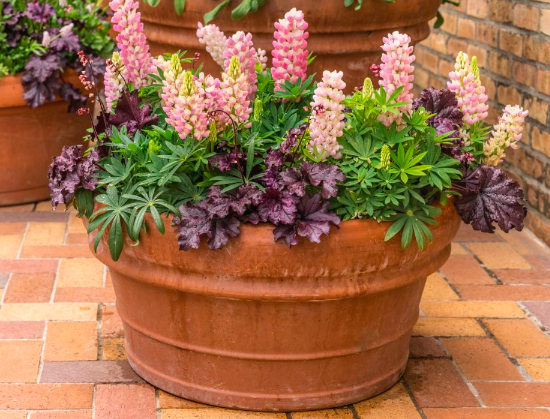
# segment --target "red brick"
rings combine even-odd
[[[487,9],[488,7],[487,0],[472,0],[474,1],[469,1],[467,5],[467,14],[476,17],[481,18],[485,18],[487,15]]]
[[[523,48],[524,35],[520,33],[502,29],[500,33],[500,38],[499,47],[503,50],[511,53],[517,56],[522,56]]]
[[[9,287],[6,294],[4,302],[7,303],[21,303],[44,302],[48,302],[50,299],[54,282],[55,274],[45,273],[47,274],[14,274],[11,279]]]
[[[523,378],[511,361],[506,356],[491,339],[485,338],[460,338],[456,339],[441,339],[443,343],[454,360],[458,365],[466,377],[470,380],[501,381],[522,381]]]
[[[0,223],[0,235],[14,235],[23,234],[26,228],[27,224],[26,222],[10,222],[6,223]]]
[[[142,379],[138,377],[129,365],[127,361],[70,361],[68,362],[44,362],[40,379],[40,383],[141,383]]]
[[[80,287],[69,287],[67,288],[57,288],[54,299],[55,302],[87,302],[110,303],[114,303],[115,299],[114,288]]]
[[[41,339],[43,335],[45,323],[41,321],[0,321],[0,339]]]
[[[10,274],[0,274],[0,289],[1,289],[5,288],[9,279]]]
[[[525,56],[532,60],[538,61],[544,64],[550,64],[550,44],[545,39],[538,37],[532,36],[528,36],[525,41]]]
[[[456,408],[450,409],[432,408],[423,409],[427,419],[550,419],[550,412],[543,409],[510,409],[488,408]]]
[[[546,124],[548,117],[549,103],[541,99],[533,97],[526,97],[525,102],[525,108],[529,110],[529,116],[534,119],[543,124]]]
[[[510,86],[500,85],[497,90],[498,102],[503,105],[512,104],[521,104],[521,92],[515,88]]]
[[[491,51],[489,57],[489,69],[493,72],[505,77],[510,77],[511,74],[510,69],[510,62],[508,58],[500,53],[499,52]]]
[[[451,360],[444,359],[410,359],[404,376],[417,402],[420,407],[473,407],[480,405],[467,386],[460,377]]]
[[[465,299],[476,300],[490,300],[513,301],[531,301],[550,300],[550,288],[548,287],[535,285],[520,285],[516,286],[510,285],[457,285],[457,290]]]
[[[491,0],[489,7],[489,17],[492,21],[501,22],[511,22],[513,16],[512,3],[507,0]]]
[[[437,339],[430,337],[412,337],[410,344],[410,358],[432,358],[447,357],[441,345]]]
[[[49,246],[23,246],[21,253],[21,258],[92,258],[94,256],[87,245],[51,245]]]
[[[529,320],[523,319],[512,320],[504,319],[483,320],[483,322],[490,331],[506,350],[511,357],[524,358],[550,357],[550,338],[543,333],[534,323]]]
[[[493,271],[501,281],[505,284],[550,284],[550,269],[534,269],[530,270],[516,269],[504,270],[497,270]]]
[[[11,341],[0,341],[0,382],[27,383],[31,383],[36,382],[38,373],[42,345],[42,341],[32,340],[18,341],[15,340]]]
[[[524,382],[526,383],[514,382],[510,383],[504,382],[479,382],[474,384],[481,398],[487,406],[503,407],[507,406],[550,407],[550,382],[544,383]]]
[[[44,411],[31,413],[30,419],[92,419],[92,410],[73,410],[71,411]]]
[[[48,361],[77,361],[96,360],[98,352],[97,331],[97,323],[94,321],[85,322],[80,321],[76,322],[51,322],[48,327],[43,360]]]
[[[21,410],[26,409],[30,410],[63,409],[90,409],[92,406],[93,385],[63,384],[0,384],[0,409],[4,409]]]
[[[457,234],[454,240],[456,242],[499,242],[503,241],[501,237],[496,234],[492,234],[484,233],[479,231],[473,230],[472,226],[467,224],[461,223]]]
[[[550,329],[550,301],[545,302],[524,302],[523,304],[528,311],[532,314],[538,319],[540,323],[548,329]]]
[[[485,44],[491,46],[496,47],[498,44],[498,35],[499,31],[498,27],[493,24],[489,23],[485,23],[477,22],[476,25],[476,37],[477,41]]]
[[[547,95],[550,95],[550,70],[542,69],[541,68],[538,72],[537,83],[537,88],[543,93]]]
[[[122,321],[116,310],[115,305],[107,305],[102,308],[101,324],[102,324],[100,337],[105,338],[118,338],[123,336],[123,330]]]
[[[536,67],[530,64],[515,61],[513,64],[513,76],[514,80],[529,87],[534,86],[536,78],[537,71]],[[522,101],[517,101],[515,102],[508,102],[518,104]]]
[[[96,390],[95,419],[112,419],[116,417],[118,419],[156,419],[155,390],[151,387],[147,385],[98,385]]]
[[[57,272],[58,260],[26,259],[7,259],[3,260],[0,260],[0,273],[53,273]]]
[[[466,51],[468,45],[467,42],[452,37],[449,39],[448,46],[448,54],[452,57],[456,57],[457,54],[462,51]],[[433,67],[431,68],[435,68],[437,67]]]
[[[75,245],[82,244],[88,244],[88,235],[85,233],[69,233],[67,236],[66,243],[70,245],[75,244]]]
[[[550,270],[550,259],[547,255],[543,256],[539,255],[526,255],[525,258],[533,267],[535,269],[545,269]]]
[[[460,37],[466,38],[470,40],[474,40],[476,31],[475,25],[475,21],[465,18],[459,18],[458,21],[457,31],[457,35]]]
[[[534,31],[537,31],[539,27],[540,12],[539,8],[535,7],[531,7],[521,4],[515,4],[513,10],[513,24],[518,27]]]
[[[446,278],[449,281],[454,284],[495,284],[495,282],[481,266],[472,255],[451,255],[446,263],[440,270]]]

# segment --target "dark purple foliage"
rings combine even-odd
[[[329,211],[329,202],[323,200],[319,194],[311,195],[307,194],[302,197],[297,206],[296,222],[292,225],[280,225],[275,228],[274,233],[275,242],[283,237],[289,246],[298,244],[297,236],[306,237],[310,242],[319,243],[322,234],[328,235],[330,231],[330,224],[339,225],[340,221],[337,215]]]
[[[49,4],[45,2],[40,2],[36,0],[35,1],[29,2],[27,6],[26,16],[30,19],[38,23],[46,23],[55,13],[55,9]]]
[[[455,93],[447,89],[436,89],[432,87],[423,90],[419,98],[416,98],[413,102],[414,110],[422,106],[428,112],[436,115],[427,120],[436,130],[438,135],[455,131],[462,125],[463,115],[459,108]]]
[[[111,125],[115,125],[119,129],[123,126],[127,127],[127,132],[132,135],[135,131],[140,130],[145,126],[157,122],[158,116],[152,113],[152,107],[148,104],[140,108],[139,91],[135,90],[131,92],[125,91],[118,102],[113,114],[109,115],[108,121]]]
[[[298,197],[285,190],[281,190],[273,188],[267,188],[258,207],[258,212],[261,222],[270,222],[276,225],[283,224],[292,224],[294,221],[297,208]]]
[[[25,67],[26,73],[36,79],[40,82],[44,82],[51,77],[54,73],[58,72],[61,66],[63,65],[63,61],[57,54],[47,53],[42,56],[34,55],[29,59]]]
[[[49,168],[49,185],[53,210],[55,210],[58,204],[63,203],[67,205],[71,202],[77,189],[83,188],[94,191],[97,184],[97,180],[94,175],[96,171],[96,164],[100,158],[99,154],[95,148],[85,157],[82,156],[82,145],[64,147],[60,156],[55,157]]]
[[[476,230],[493,233],[495,229],[492,223],[496,222],[503,231],[507,232],[513,228],[519,231],[523,230],[523,221],[527,212],[526,207],[522,204],[523,192],[518,183],[507,176],[505,172],[493,166],[480,165],[474,170],[469,172],[456,188],[461,194],[455,205],[464,222],[470,224]]]
[[[46,54],[42,56],[33,55],[26,64],[25,71],[22,77],[22,84],[24,88],[23,98],[27,101],[30,107],[33,108],[40,106],[47,101],[53,101],[57,96],[61,87],[60,74],[59,68],[62,64],[61,58],[54,54]]]
[[[81,108],[86,106],[87,100],[86,96],[82,95],[82,91],[78,88],[76,88],[70,83],[65,83],[59,88],[59,93],[60,97],[69,103],[68,110],[71,113],[75,113]]]
[[[211,169],[215,168],[222,172],[228,171],[231,169],[231,165],[236,165],[239,159],[243,159],[243,155],[241,152],[237,153],[233,152],[218,153],[213,156],[209,159],[209,165]]]
[[[338,191],[337,182],[342,182],[346,179],[344,173],[335,165],[324,163],[311,163],[303,162],[300,166],[308,181],[314,186],[319,186],[321,189],[321,194],[323,198],[328,199],[336,196]]]
[[[81,50],[81,46],[79,38],[75,33],[71,32],[65,36],[61,36],[54,39],[51,43],[51,47],[55,50],[59,52],[63,51],[77,53]],[[56,30],[52,32],[52,37],[56,35],[60,30]]]
[[[6,40],[9,47],[15,47],[25,31],[23,24],[19,21],[25,16],[25,12],[15,11],[12,4],[4,1],[1,5],[2,7],[2,12],[3,16],[10,16],[10,18],[4,21],[4,26],[3,31],[6,35]]]

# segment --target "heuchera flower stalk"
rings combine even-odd
[[[345,82],[342,80],[343,72],[339,71],[324,71],[322,81],[317,84],[311,105],[313,112],[311,123],[309,128],[311,140],[309,144],[309,150],[314,156],[318,156],[321,160],[330,156],[338,159],[342,157],[339,150],[343,147],[337,143],[337,139],[343,135],[343,130],[345,125],[343,112],[344,106],[342,103],[345,97],[343,90],[346,86]]]
[[[484,163],[491,166],[496,166],[501,163],[505,155],[505,151],[508,146],[514,149],[518,148],[517,142],[521,141],[524,121],[528,115],[529,111],[524,111],[522,107],[507,105],[503,111],[503,115],[499,117],[498,123],[494,126],[491,138],[484,144]]]
[[[113,29],[118,32],[116,39],[118,48],[120,49],[120,58],[123,65],[123,76],[128,83],[132,83],[136,89],[148,84],[148,75],[154,71],[153,59],[150,53],[146,38],[143,32],[143,27],[138,10],[139,4],[137,1],[129,0],[113,0],[109,4],[114,13],[111,21],[113,25]]]
[[[403,88],[401,92],[396,99],[397,102],[404,102],[407,103],[399,108],[402,113],[409,113],[412,109],[412,102],[413,96],[412,92],[414,76],[414,66],[412,65],[416,57],[412,55],[414,48],[410,46],[411,38],[407,35],[396,31],[383,38],[382,48],[384,52],[381,58],[382,63],[379,69],[379,74],[381,79],[379,84],[384,87],[387,95],[389,96],[399,88]],[[379,115],[378,119],[388,127],[395,121],[399,125],[403,125],[402,114],[388,113]]]
[[[286,13],[284,18],[275,23],[275,28],[273,46],[274,48],[272,52],[273,64],[271,71],[272,76],[275,82],[275,90],[281,90],[280,86],[285,80],[289,80],[294,83],[301,77],[303,81],[306,77],[308,52],[307,47],[307,39],[310,33],[306,32],[308,24],[304,19],[304,13],[294,8]]]
[[[257,52],[253,46],[252,38],[252,34],[248,33],[246,35],[243,31],[239,31],[231,37],[227,39],[224,55],[225,60],[224,63],[226,71],[228,71],[232,57],[237,57],[239,61],[241,71],[244,73],[247,79],[247,97],[249,101],[253,99],[254,95],[257,90],[257,83],[256,64],[258,61]]]
[[[226,49],[227,38],[217,25],[212,24],[204,25],[199,21],[197,31],[196,33],[200,43],[206,46],[206,50],[212,57],[214,61],[224,68],[225,63],[224,52]]]
[[[460,109],[464,115],[463,123],[470,124],[474,124],[485,119],[487,116],[488,105],[486,103],[488,98],[485,92],[485,88],[482,86],[477,65],[477,60],[474,56],[471,64],[467,54],[460,52],[457,57],[455,65],[455,70],[449,73],[450,80],[447,84],[449,89],[455,93],[459,104]]]

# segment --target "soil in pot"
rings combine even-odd
[[[128,239],[118,263],[111,260],[104,235],[96,256],[110,268],[117,298],[117,309],[123,321],[129,362],[136,372],[147,381],[171,394],[212,405],[260,411],[293,411],[329,408],[356,402],[383,392],[397,382],[406,367],[411,332],[419,313],[419,303],[427,276],[443,265],[450,253],[450,244],[461,222],[453,205],[445,206],[436,226],[432,228],[434,241],[421,253],[414,245],[403,251],[398,238],[383,242],[388,224],[367,220],[345,221],[318,245],[304,241],[291,249],[283,243],[274,243],[271,225],[242,226],[241,234],[220,250],[212,251],[203,243],[200,249],[187,252],[178,251],[176,233],[167,219],[165,236],[159,233],[149,217],[147,233],[143,235],[139,246],[132,246]],[[91,247],[95,237],[94,233],[90,237]]]
[[[360,10],[355,11],[353,7],[345,7],[343,0],[298,1],[294,0],[268,0],[265,6],[239,20],[232,20],[230,6],[221,11],[212,23],[218,25],[228,36],[239,30],[252,33],[255,47],[267,50],[269,58],[272,47],[274,23],[283,17],[285,13],[293,8],[302,9],[309,24],[310,36],[308,40],[309,48],[317,57],[311,66],[309,73],[321,75],[323,70],[337,69],[344,71],[348,92],[357,86],[362,86],[365,76],[374,77],[369,66],[380,63],[382,38],[390,32],[397,30],[411,36],[413,45],[426,38],[430,32],[429,21],[435,16],[442,0],[397,0],[394,4],[376,0],[366,0]],[[214,62],[196,37],[197,22],[203,22],[203,15],[213,8],[212,2],[201,0],[187,0],[185,10],[180,17],[174,12],[173,0],[162,0],[158,6],[152,7],[142,1],[140,5],[140,10],[146,36],[154,54],[162,54],[166,52],[187,51],[187,56],[192,57],[195,52],[201,53],[200,62],[204,62],[205,74],[218,74],[221,68]]]
[[[0,142],[2,149],[0,156],[0,206],[21,204],[43,200],[49,198],[48,179],[48,170],[53,158],[60,154],[63,146],[83,144],[83,137],[89,124],[89,119],[67,113],[67,103],[60,100],[49,102],[40,107],[31,109],[23,99],[23,89],[21,83],[20,76],[9,76],[0,79]],[[75,85],[79,83],[75,73],[71,79]]]

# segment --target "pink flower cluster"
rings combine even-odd
[[[505,150],[508,146],[514,149],[518,148],[517,143],[521,140],[522,136],[524,120],[528,115],[529,111],[524,111],[522,107],[507,105],[503,111],[503,115],[499,118],[498,123],[494,126],[492,136],[484,145],[484,163],[493,166],[497,166],[505,156]]]
[[[303,81],[306,77],[308,52],[307,47],[307,39],[310,33],[306,32],[308,24],[304,19],[304,13],[294,8],[285,14],[284,18],[275,23],[276,30],[274,34],[273,49],[272,53],[273,61],[273,66],[270,71],[275,82],[275,91],[280,90],[280,86],[285,80],[289,80],[294,83],[301,77]]]
[[[249,82],[247,78],[247,74],[242,71],[238,55],[231,58],[228,68],[222,75],[222,81],[221,85],[223,94],[223,103],[219,104],[225,112],[233,116],[236,124],[242,124],[248,121],[252,110],[248,93],[249,89]]]
[[[147,85],[148,81],[148,75],[155,70],[145,35],[143,32],[143,27],[138,10],[139,2],[132,0],[114,0],[109,3],[111,8],[114,12],[112,19],[113,28],[118,34],[116,38],[118,47],[120,50],[120,58],[123,65],[123,75],[127,83],[131,83],[137,88]]]
[[[119,53],[115,52],[110,60],[107,61],[106,72],[104,78],[104,90],[107,112],[111,112],[115,106],[122,93],[124,86],[124,81],[121,75],[123,67],[121,62]]]
[[[464,115],[463,121],[467,124],[473,124],[484,120],[487,116],[488,105],[486,103],[488,99],[479,77],[479,71],[476,63],[473,67],[470,62],[467,54],[460,52],[457,57],[455,65],[455,70],[449,73],[450,80],[448,83],[448,88],[455,92],[459,106]]]
[[[411,38],[407,35],[396,31],[383,38],[382,48],[384,52],[382,55],[379,75],[381,79],[379,84],[383,86],[388,96],[400,87],[404,87],[396,100],[398,102],[406,102],[406,104],[400,107],[400,111],[404,113],[409,113],[412,109],[412,102],[413,96],[412,92],[414,76],[414,66],[411,64],[415,61],[415,57],[412,53],[414,48],[410,46]],[[394,122],[401,126],[402,122],[402,114],[388,113],[379,115],[379,119],[384,125],[389,126]]]
[[[201,44],[205,45],[207,52],[210,54],[214,61],[224,68],[225,64],[224,52],[226,49],[227,38],[217,25],[211,24],[205,26],[200,22],[198,22],[197,36]]]
[[[232,57],[237,57],[239,61],[242,72],[245,74],[248,82],[247,89],[248,87],[247,96],[249,100],[253,99],[254,95],[257,90],[257,83],[256,64],[258,61],[258,54],[253,45],[252,38],[252,34],[248,33],[246,35],[243,31],[239,31],[226,40],[226,48],[223,54],[225,60],[224,63],[224,67],[227,71],[231,61]]]
[[[336,140],[343,135],[343,130],[345,125],[343,112],[344,106],[342,103],[345,97],[343,90],[346,86],[345,82],[342,79],[344,73],[333,71],[334,72],[324,71],[322,81],[318,83],[311,105],[312,109],[312,117],[309,129],[311,140],[309,144],[309,150],[319,161],[331,156],[337,159],[341,158],[341,154],[339,151],[342,147]]]

